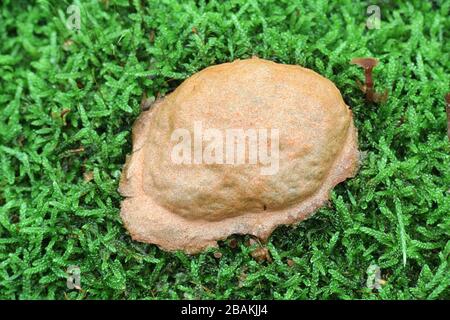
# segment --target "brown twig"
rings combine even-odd
[[[155,39],[155,31],[153,30],[151,30],[149,34],[149,39],[150,43],[153,43]]]
[[[60,117],[63,118],[65,118],[63,117],[71,111],[71,109],[70,109],[63,109],[61,112]]]
[[[445,98],[446,102],[447,123],[447,128],[448,138],[450,142],[450,92],[448,93],[447,94]]]
[[[78,147],[80,148],[71,149],[66,152],[71,153],[73,154],[74,153],[80,153],[85,151],[84,147]]]

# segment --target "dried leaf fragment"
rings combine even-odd
[[[251,252],[251,255],[256,261],[261,262],[263,261],[272,262],[272,258],[271,258],[269,250],[265,247],[261,247],[257,248]]]
[[[87,171],[83,173],[83,178],[85,182],[89,182],[93,180],[94,176],[94,172],[92,171]]]
[[[147,97],[147,94],[144,92],[141,99],[140,107],[142,111],[144,111],[148,110],[152,106],[155,101],[155,97],[151,96],[152,97]]]

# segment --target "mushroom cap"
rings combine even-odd
[[[353,58],[350,63],[353,64],[358,65],[364,68],[365,69],[370,69],[375,67],[378,63],[378,59],[370,57],[363,57],[359,58]]]
[[[351,112],[344,102],[339,91],[332,82],[311,70],[297,66],[280,64],[256,58],[208,67],[188,78],[172,93],[155,103],[150,110],[143,112],[133,127],[133,153],[128,158],[122,174],[119,190],[126,199],[122,202],[121,215],[125,225],[135,240],[156,244],[167,251],[182,250],[188,253],[195,253],[212,246],[217,246],[217,241],[233,234],[251,234],[265,240],[278,225],[298,223],[308,217],[328,199],[330,190],[338,183],[355,174],[358,161],[357,140]],[[246,135],[244,156],[237,163],[238,155],[227,165],[227,147],[235,148],[227,134],[231,128]],[[174,163],[173,150],[181,142],[172,135],[178,129],[183,130],[183,140],[190,136],[191,163]],[[250,140],[261,144],[272,157],[270,163],[258,153],[256,162],[251,160]],[[214,141],[207,133],[223,133],[222,144],[212,153],[207,153]],[[216,162],[205,160],[207,154],[215,156]],[[219,150],[223,150],[222,164],[220,155]],[[203,134],[203,140],[195,140]]]

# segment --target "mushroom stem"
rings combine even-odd
[[[373,82],[372,73],[373,67],[367,67],[369,68],[365,68],[365,74],[366,98],[369,101],[374,101],[374,95]]]

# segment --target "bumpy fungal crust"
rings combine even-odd
[[[217,241],[226,238],[232,234],[251,234],[265,241],[279,224],[295,224],[307,218],[326,202],[333,187],[356,173],[358,160],[357,133],[353,123],[352,113],[343,100],[339,91],[332,82],[311,70],[299,66],[279,64],[261,59],[253,58],[209,67],[195,74],[182,83],[174,92],[154,104],[151,109],[142,113],[133,127],[133,152],[127,159],[121,178],[119,192],[127,198],[122,202],[121,216],[126,227],[134,240],[155,244],[165,250],[182,250],[188,253],[197,253],[209,247],[217,246]],[[260,170],[265,164],[204,164],[175,164],[172,160],[171,153],[177,141],[172,141],[171,136],[174,130],[180,128],[186,129],[194,136],[194,123],[200,121],[203,127],[224,130],[232,128],[250,129],[255,128],[279,129],[279,166],[276,174],[262,175]]]

